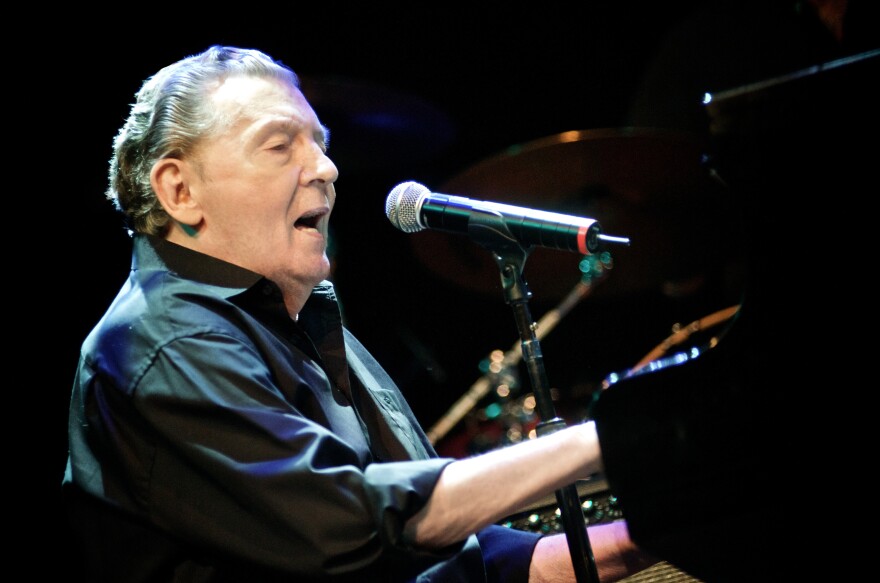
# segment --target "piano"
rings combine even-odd
[[[733,315],[712,332],[711,341],[674,348],[648,365],[611,374],[593,400],[591,412],[600,433],[607,482],[637,544],[690,575],[706,582],[794,580],[801,573],[812,576],[838,562],[831,550],[837,537],[852,538],[834,526],[836,516],[862,508],[853,486],[865,463],[858,455],[849,430],[865,430],[862,414],[874,408],[855,394],[872,392],[865,382],[872,357],[870,316],[875,295],[871,276],[877,226],[873,218],[880,162],[877,81],[880,77],[880,51],[871,51],[714,94],[706,104],[712,139],[706,170],[728,190],[741,227],[737,247],[743,270],[742,298]]]

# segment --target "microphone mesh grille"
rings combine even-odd
[[[416,232],[425,229],[418,221],[418,212],[422,199],[431,192],[426,187],[416,182],[405,182],[396,186],[388,195],[385,209],[387,217],[396,228],[408,233]]]

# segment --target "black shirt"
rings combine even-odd
[[[318,285],[295,323],[287,314],[278,287],[255,273],[159,239],[136,235],[131,275],[112,305],[84,343],[74,385],[69,426],[70,454],[65,481],[74,523],[83,544],[92,580],[124,581],[341,580],[407,580],[420,573],[466,581],[484,581],[485,559],[476,536],[439,553],[413,548],[401,533],[404,523],[425,504],[441,471],[452,459],[438,458],[396,385],[342,324],[331,283]],[[503,568],[516,570],[524,580],[537,535],[491,527],[493,538],[482,533],[481,540],[501,540],[509,552]]]

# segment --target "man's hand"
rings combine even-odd
[[[617,581],[649,567],[660,560],[639,550],[630,539],[624,520],[610,523],[590,526],[588,532],[590,543],[597,566],[600,583],[608,583]],[[567,541],[564,535],[553,535],[545,537],[538,541],[531,562],[529,576],[529,583],[572,583],[576,580]]]

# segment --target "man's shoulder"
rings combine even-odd
[[[83,354],[97,354],[112,355],[118,352],[147,354],[154,353],[166,345],[177,340],[210,334],[230,336],[244,336],[241,331],[241,310],[227,298],[213,290],[211,286],[181,279],[168,271],[154,271],[147,274],[138,274],[129,279],[83,344]]]

